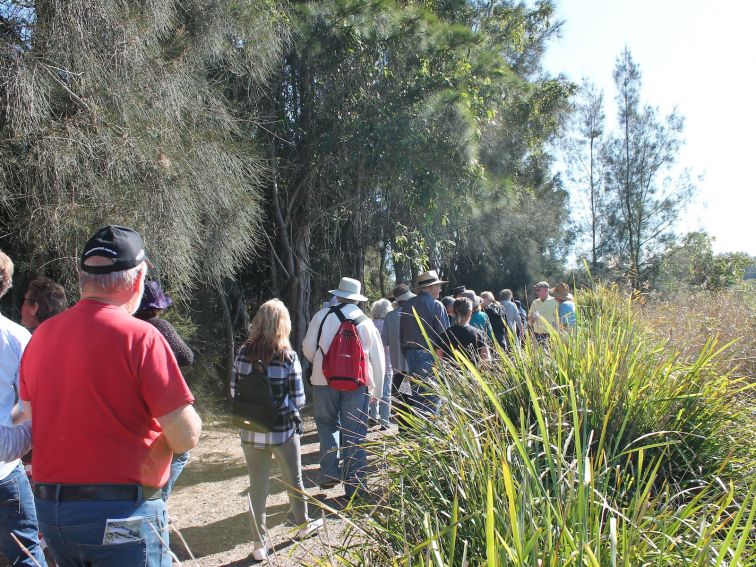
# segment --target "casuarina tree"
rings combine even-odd
[[[261,213],[259,189],[267,168],[250,138],[249,114],[240,122],[226,92],[229,77],[245,76],[248,97],[254,98],[280,56],[286,33],[276,1],[262,0],[219,2],[208,0],[153,0],[149,2],[121,2],[72,0],[2,1],[0,9],[0,194],[2,233],[0,244],[33,269],[71,280],[80,246],[98,224],[125,224],[143,231],[149,251],[161,274],[170,277],[174,291],[188,288],[194,283],[217,284],[251,256],[261,239]]]
[[[603,158],[606,188],[612,200],[609,212],[609,222],[615,236],[610,242],[612,259],[628,276],[634,287],[638,287],[643,283],[646,270],[652,265],[651,261],[660,248],[670,237],[673,224],[695,190],[686,170],[674,179],[676,161],[682,144],[683,118],[676,110],[661,119],[656,108],[641,103],[641,72],[627,47],[617,58],[614,71],[619,127],[619,132],[605,143]]]

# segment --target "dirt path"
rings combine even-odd
[[[190,461],[175,486],[168,503],[168,511],[195,556],[197,565],[236,567],[258,564],[251,557],[251,533],[247,500],[249,480],[237,430],[224,423],[206,424],[199,446],[192,453]],[[319,536],[300,542],[294,542],[292,528],[284,523],[289,509],[287,494],[281,482],[279,469],[274,466],[267,510],[267,523],[276,551],[276,558],[269,557],[268,564],[282,566],[306,565],[328,555],[328,546],[341,544],[345,523],[333,516],[327,518],[327,536],[323,531]],[[318,438],[312,418],[305,412],[305,433],[302,438],[302,457],[304,486],[309,494],[331,506],[338,507],[335,498],[343,495],[343,486],[325,491],[318,488]],[[185,566],[193,564],[176,533],[171,531],[171,547]],[[369,438],[380,434],[370,432]]]
[[[329,546],[337,546],[343,542],[346,525],[344,521],[333,515],[326,516],[327,527],[317,536],[301,542],[293,541],[293,529],[285,524],[289,506],[285,489],[279,481],[280,472],[274,463],[267,509],[267,523],[276,554],[269,556],[268,562],[259,563],[252,559],[251,532],[247,500],[249,478],[237,430],[224,421],[205,424],[199,447],[192,451],[190,460],[176,484],[168,503],[168,512],[196,558],[196,564],[192,561],[176,532],[171,530],[171,548],[184,565],[239,567],[258,564],[285,567],[313,564],[316,559],[329,556]],[[303,414],[305,433],[302,438],[302,457],[304,486],[309,495],[336,509],[340,506],[335,499],[343,495],[343,487],[339,486],[329,490],[321,490],[317,484],[319,470],[318,439],[313,419],[306,408]],[[368,438],[373,439],[386,433],[370,432]],[[321,512],[311,506],[310,514],[320,516]],[[9,564],[0,556],[0,567],[5,567]]]

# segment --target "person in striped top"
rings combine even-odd
[[[322,525],[322,520],[311,520],[308,515],[307,503],[302,497],[304,490],[302,476],[300,438],[302,431],[302,422],[299,412],[305,402],[305,396],[300,362],[289,341],[291,322],[288,310],[280,300],[273,299],[262,305],[251,322],[249,336],[236,357],[230,387],[233,399],[240,376],[252,374],[254,364],[260,361],[265,365],[277,414],[274,426],[270,432],[257,432],[240,429],[240,436],[250,478],[250,493],[255,522],[253,529],[253,558],[260,561],[267,557],[267,543],[265,539],[266,502],[269,491],[271,460],[274,454],[282,473],[284,483],[287,487],[293,518],[300,528],[295,535],[295,539],[303,539],[315,533]]]

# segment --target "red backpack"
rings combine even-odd
[[[341,322],[339,328],[334,336],[327,353],[324,353],[322,364],[323,374],[331,388],[342,391],[352,391],[368,384],[368,372],[367,361],[357,329],[357,325],[368,319],[363,313],[353,319],[347,319],[341,311],[345,304],[341,304],[331,308],[321,323],[316,343],[320,349],[320,339],[324,322],[330,313],[335,313]]]

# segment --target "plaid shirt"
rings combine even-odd
[[[278,413],[276,422],[271,432],[263,433],[240,429],[241,442],[252,444],[255,448],[266,448],[283,444],[295,433],[300,433],[301,421],[299,410],[305,405],[305,395],[303,386],[301,365],[296,353],[290,349],[285,352],[276,355],[267,367],[267,375],[270,381],[275,405]],[[238,377],[250,374],[253,369],[253,364],[247,356],[243,347],[236,357],[230,387],[232,399],[235,395]]]

